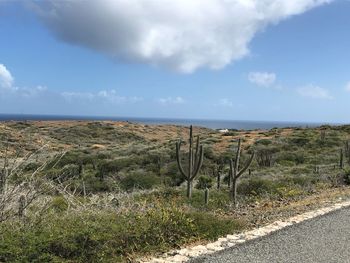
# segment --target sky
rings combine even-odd
[[[350,123],[350,111],[350,1],[344,0],[108,0],[44,0],[0,0],[0,113],[140,117],[272,121],[290,121]]]

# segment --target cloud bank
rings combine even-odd
[[[297,91],[301,96],[316,99],[325,99],[332,100],[333,98],[334,97],[330,95],[328,90],[325,89],[318,86],[316,86],[311,84],[306,86],[298,88]]]
[[[248,45],[255,35],[269,25],[277,23],[294,15],[301,14],[313,8],[334,1],[332,0],[175,0],[102,0],[96,1],[74,0],[61,1],[55,0],[39,1],[31,0],[32,7],[47,27],[60,39],[66,42],[86,47],[106,54],[116,59],[149,64],[185,73],[191,73],[199,68],[220,69],[235,61],[240,59],[249,54]]]
[[[169,105],[180,104],[184,104],[185,102],[185,101],[182,97],[178,96],[176,97],[172,97],[162,98],[158,99],[158,102],[162,105]]]
[[[275,73],[261,72],[251,72],[250,74],[249,72],[248,78],[250,82],[259,86],[266,87],[270,87],[275,83],[276,79],[276,75]]]
[[[350,80],[345,86],[345,90],[348,92],[350,92]]]
[[[0,88],[9,89],[11,89],[13,84],[14,80],[10,72],[6,67],[5,65],[1,64],[0,65]]]
[[[91,102],[94,101],[108,102],[116,104],[131,103],[136,103],[144,100],[143,99],[142,97],[128,97],[119,95],[116,90],[102,90],[95,93],[91,92],[63,92],[60,94],[66,101],[75,103],[77,101]]]

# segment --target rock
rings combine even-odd
[[[172,257],[167,259],[166,262],[170,262],[179,263],[188,261],[189,259],[188,257],[180,255],[176,255]]]
[[[219,246],[218,245],[214,243],[211,243],[209,244],[205,247],[209,250],[216,251],[220,251],[224,249],[223,247]]]

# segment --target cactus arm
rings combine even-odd
[[[235,171],[238,171],[239,169],[240,158],[241,150],[241,139],[239,139],[238,142],[238,146],[236,154],[235,165]]]
[[[252,162],[254,158],[255,154],[255,153],[254,151],[251,155],[250,159],[249,159],[243,169],[240,170],[237,174],[237,178],[238,178],[248,169]]]
[[[198,163],[195,169],[195,171],[192,176],[191,179],[192,181],[195,178],[199,171],[203,163],[204,155],[203,147],[204,146],[200,145],[199,150],[199,156]]]
[[[188,152],[189,157],[188,162],[189,160],[188,176],[188,180],[192,180],[190,179],[193,173],[193,129],[191,124],[190,128],[190,132],[189,145],[189,154]]]
[[[199,136],[197,136],[196,143],[196,147],[194,157],[194,166],[196,166],[198,161],[198,156],[200,145],[199,140]]]
[[[234,168],[234,160],[232,159],[230,159],[230,165],[229,176],[233,182],[234,179],[234,172],[233,174]]]
[[[180,149],[181,147],[181,141],[180,141],[176,143],[176,153],[177,163],[180,171],[183,176],[187,178],[187,176],[182,166],[181,161]]]

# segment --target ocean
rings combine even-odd
[[[150,118],[120,117],[112,117],[90,116],[75,116],[53,115],[40,115],[18,114],[0,114],[0,121],[11,121],[49,120],[53,121],[56,120],[62,121],[63,120],[84,120],[99,121],[103,120],[114,121],[126,121],[151,125],[154,124],[170,124],[187,126],[191,125],[204,127],[212,129],[232,129],[243,130],[266,129],[276,128],[295,127],[317,127],[326,124],[331,124],[329,123],[318,123],[296,122],[261,121],[226,120],[215,120],[193,119]],[[338,125],[334,123],[330,125]]]

